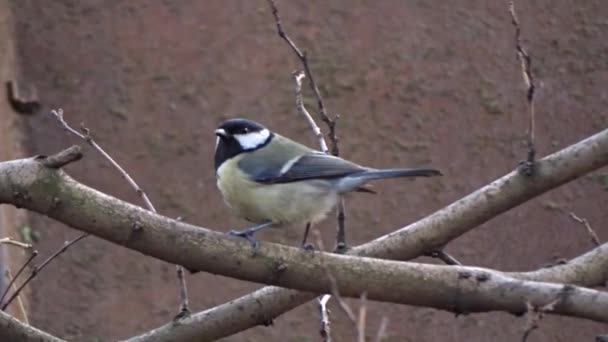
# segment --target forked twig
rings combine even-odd
[[[34,249],[28,258],[24,263],[18,270],[14,277],[11,277],[11,278],[8,285],[7,286],[4,290],[0,298],[0,305],[3,305],[2,304],[7,295],[9,290],[13,289],[15,293],[18,290],[14,288],[14,284],[17,279],[22,273],[25,269],[33,260],[38,254],[38,251],[35,250]]]
[[[527,95],[526,95],[528,107],[529,117],[527,140],[528,154],[523,170],[525,174],[532,175],[534,171],[534,164],[536,151],[535,148],[535,121],[534,98],[536,89],[535,78],[532,69],[532,59],[523,46],[521,40],[521,28],[515,9],[514,1],[512,0],[509,4],[509,12],[511,16],[513,26],[515,27],[515,41],[518,58],[521,64],[522,71],[524,82],[527,88]]]
[[[2,306],[2,311],[5,311],[8,306],[19,294],[28,283],[36,277],[38,273],[42,271],[48,264],[61,254],[63,253],[70,247],[90,234],[84,233],[70,241],[65,243],[61,248],[56,251],[45,260],[44,260],[42,264],[34,266],[34,268],[31,272],[29,276],[25,280],[13,293],[6,302]]]
[[[568,215],[574,220],[579,223],[583,225],[586,229],[592,243],[597,247],[601,245],[601,242],[598,236],[593,229],[589,223],[587,219],[581,218],[572,212],[571,211]]]
[[[118,171],[121,177],[129,183],[129,184],[141,198],[145,204],[148,210],[158,213],[145,192],[123,168],[102,148],[97,144],[90,134],[90,130],[81,123],[81,132],[79,132],[67,124],[63,116],[63,109],[57,109],[50,112],[61,124],[65,130],[73,134],[83,140],[101,154],[105,159],[111,163],[114,168]],[[180,265],[176,265],[177,275],[180,287],[180,308],[178,313],[175,318],[177,319],[189,315],[189,307],[187,295],[187,289],[184,271]]]
[[[17,296],[16,298],[18,306],[22,316],[23,320],[24,323],[29,324],[29,320],[27,312],[25,308],[25,306],[21,296]],[[9,279],[10,283],[9,288],[13,289],[13,292],[17,290],[12,279],[14,279],[11,272],[10,267],[6,269],[6,274]]]
[[[328,136],[331,143],[331,155],[339,156],[340,153],[336,131],[336,125],[337,115],[333,120],[327,113],[323,99],[310,68],[306,53],[299,49],[293,41],[283,29],[279,13],[274,0],[268,0],[272,13],[274,17],[278,35],[288,44],[303,65],[304,71],[309,80],[309,85],[314,93],[317,100],[318,112],[323,122],[328,126],[329,130]],[[347,249],[345,229],[345,207],[344,200],[342,197],[336,210],[338,211],[337,218],[338,224],[336,238],[336,252],[343,252]],[[300,107],[304,107],[300,99],[298,105],[298,111],[302,111]],[[320,150],[327,150],[327,144],[322,144]],[[296,82],[301,82],[301,78],[296,77]],[[313,127],[316,137],[318,132]],[[299,91],[301,91],[301,85],[299,85]]]
[[[552,311],[555,307],[561,300],[561,297],[541,307],[537,307],[533,306],[530,302],[526,302],[527,309],[526,314],[527,319],[523,335],[522,336],[522,342],[526,342],[528,338],[534,330],[538,329],[539,323],[542,319],[546,313]]]
[[[18,270],[15,276],[13,276],[9,266],[6,271],[9,282],[5,289],[0,297],[0,306],[3,302],[11,288],[15,293],[17,290],[14,284],[16,280],[21,274],[24,270],[38,254],[37,250],[33,250],[30,255],[26,261]],[[32,245],[15,240],[10,237],[6,237],[1,239],[0,240],[0,244],[5,244],[14,246],[22,248],[28,250],[32,250]],[[18,293],[16,297],[18,301],[19,307],[22,313],[25,323],[29,325],[29,322],[25,308],[22,300]]]
[[[321,116],[323,122],[325,122],[329,129],[329,138],[332,144],[331,153],[337,157],[339,154],[338,138],[336,134],[336,120],[329,117],[324,104],[323,99],[315,80],[310,68],[306,52],[301,51],[283,29],[279,13],[274,0],[267,0],[270,6],[275,20],[278,35],[284,40],[285,40],[294,52],[304,67],[305,72],[309,79],[309,84],[316,97],[320,116]]]
[[[328,148],[321,130],[315,122],[305,107],[303,103],[302,94],[302,79],[307,76],[301,71],[295,71],[293,75],[295,83],[295,88],[296,106],[300,114],[304,116],[313,131],[314,134],[318,141],[318,143],[322,152],[326,153],[330,152]]]
[[[324,295],[319,298],[319,306],[321,317],[321,321],[320,334],[322,337],[324,342],[331,342],[331,337],[330,316],[330,312],[328,308],[328,303],[331,298],[331,295]]]
[[[326,265],[324,260],[321,257],[320,263],[323,268],[330,283],[331,295],[335,298],[343,312],[345,313],[356,329],[358,329],[358,324],[357,319],[354,313],[348,304],[344,300],[341,296],[339,292],[337,282],[335,278]],[[317,229],[313,229],[313,234],[315,237],[318,247],[321,252],[325,250],[323,242],[320,233]]]

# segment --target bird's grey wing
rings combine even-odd
[[[259,174],[254,180],[260,183],[270,184],[283,183],[314,179],[329,179],[341,177],[368,170],[367,168],[361,166],[343,159],[319,152],[314,152],[293,159],[284,164],[279,170],[275,169],[271,172],[263,173]]]

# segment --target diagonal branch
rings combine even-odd
[[[308,251],[276,244],[265,244],[252,258],[246,242],[223,234],[164,217],[104,194],[80,184],[61,171],[47,168],[31,158],[0,163],[0,183],[8,185],[8,191],[0,189],[0,202],[13,203],[13,192],[28,194],[19,203],[22,207],[39,212],[81,230],[148,255],[195,270],[201,270],[230,277],[317,293],[331,292],[331,284],[326,280],[327,269],[335,277],[340,295],[358,298],[364,291],[371,300],[430,307],[459,313],[482,312],[498,310],[519,314],[526,311],[525,300],[536,306],[546,305],[557,298],[563,298],[551,313],[608,322],[608,294],[575,286],[525,281],[509,277],[499,272],[480,268],[421,264]],[[51,198],[60,198],[63,205],[49,209]]]
[[[4,312],[0,311],[0,341],[38,342],[65,342],[65,341],[21,322],[8,314]]]
[[[496,216],[526,201],[608,164],[608,129],[537,161],[539,172],[530,177],[522,177],[519,172],[514,171],[431,215],[415,223],[356,248],[348,253],[401,260],[407,260],[437,250],[448,242]],[[137,341],[151,341],[158,337],[160,341],[164,340],[161,336],[171,336],[177,341],[206,336],[217,338],[225,337],[260,324],[266,320],[274,318],[314,298],[312,294],[274,287],[266,287],[214,308],[195,314],[186,322],[180,326],[164,325],[143,336],[151,339],[142,338]],[[608,268],[608,243],[566,264],[536,271],[514,274],[517,278],[577,284],[584,286],[596,286],[604,284]]]

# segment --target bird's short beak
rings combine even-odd
[[[221,137],[225,137],[227,136],[227,132],[223,129],[216,129],[215,132],[216,135]]]

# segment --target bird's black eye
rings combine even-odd
[[[240,132],[241,134],[245,134],[249,133],[249,129],[247,128],[242,128]]]

